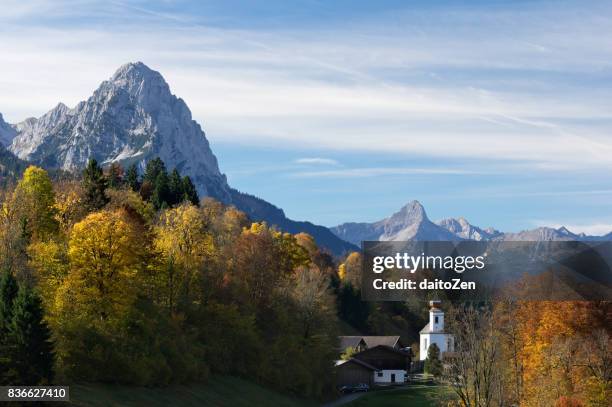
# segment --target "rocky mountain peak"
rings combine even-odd
[[[141,104],[144,108],[168,102],[178,101],[179,99],[172,95],[168,84],[160,73],[151,69],[141,62],[123,64],[113,75],[108,81],[103,82],[98,91],[102,94],[110,94],[114,97],[117,92],[123,91],[127,92],[135,102]]]
[[[398,221],[407,224],[411,224],[420,222],[428,219],[426,214],[425,209],[419,201],[413,200],[404,206],[397,212],[390,217],[390,220],[394,221]]]
[[[217,161],[201,128],[192,118],[191,112],[183,100],[172,94],[168,85],[160,73],[151,69],[141,62],[124,64],[96,89],[91,97],[71,109],[61,103],[38,119],[25,121],[15,126],[18,133],[9,147],[18,157],[48,168],[61,168],[67,170],[78,170],[84,167],[91,157],[103,164],[120,161],[125,167],[135,163],[143,169],[149,159],[160,157],[170,169],[176,168],[183,174],[191,177],[200,195],[214,196],[228,203],[231,199],[225,176],[219,170]]]
[[[147,78],[153,80],[159,80],[165,83],[165,81],[159,72],[153,70],[143,63],[139,61],[135,62],[129,62],[119,67],[116,71],[112,76],[110,80],[113,82],[139,80]]]

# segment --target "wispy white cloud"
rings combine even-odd
[[[392,167],[371,167],[369,168],[356,168],[314,171],[298,171],[287,174],[288,176],[298,178],[317,178],[321,177],[330,178],[351,178],[374,177],[383,176],[406,175],[460,175],[477,174],[474,172],[460,169],[444,168],[414,168]]]
[[[297,164],[314,165],[327,165],[336,166],[340,164],[337,160],[326,158],[316,157],[312,157],[310,158],[300,158],[295,160],[296,165]]]
[[[303,27],[275,29],[212,28],[187,15],[151,9],[146,3],[115,1],[110,4],[81,1],[58,3],[51,25],[41,3],[14,2],[15,10],[0,17],[0,65],[4,68],[0,80],[0,110],[10,122],[42,114],[60,100],[72,106],[86,97],[122,63],[138,59],[161,71],[176,94],[184,98],[212,140],[270,145],[288,143],[297,146],[344,150],[404,153],[408,155],[526,162],[533,171],[569,171],[612,167],[612,104],[606,79],[599,78],[612,64],[612,45],[606,40],[612,33],[611,20],[595,10],[574,13],[551,6],[530,6],[529,13],[456,9],[438,15],[422,11],[343,22],[332,27],[318,26],[316,31]],[[103,16],[104,23],[69,25],[70,16]],[[140,19],[137,25],[121,24],[131,17]],[[69,21],[58,26],[57,19]]]

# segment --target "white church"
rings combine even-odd
[[[435,343],[440,350],[440,357],[446,352],[454,352],[454,340],[453,335],[444,332],[444,313],[440,308],[441,301],[430,301],[429,323],[420,331],[420,360],[424,361],[427,357],[428,350],[431,345]]]

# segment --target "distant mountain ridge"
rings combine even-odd
[[[459,240],[459,237],[447,230],[435,224],[429,220],[422,205],[417,201],[412,201],[388,218],[372,223],[347,223],[331,228],[332,232],[342,239],[355,244],[361,244],[361,241],[367,240],[374,241],[378,240],[382,241],[397,240]]]
[[[11,126],[0,117],[0,143],[21,159],[48,169],[58,169],[73,171],[83,169],[90,158],[94,158],[103,165],[118,162],[125,166],[135,163],[143,170],[148,161],[159,156],[169,169],[176,168],[184,175],[189,175],[201,196],[210,196],[226,204],[232,204],[249,215],[252,220],[267,222],[291,233],[306,232],[312,235],[319,244],[337,255],[357,249],[354,245],[341,240],[325,227],[306,222],[298,222],[287,218],[281,209],[257,197],[239,192],[228,185],[226,177],[219,169],[218,162],[200,125],[194,120],[185,102],[171,93],[169,86],[160,73],[151,69],[141,62],[122,65],[110,79],[103,82],[88,99],[71,108],[61,103],[39,118],[30,118]]]
[[[575,234],[564,227],[557,228],[541,227],[516,233],[506,233],[490,228],[485,229],[472,225],[464,218],[447,218],[435,223],[429,220],[423,206],[417,201],[412,201],[391,216],[376,222],[368,223],[345,223],[329,229],[342,239],[357,245],[366,240],[374,241],[405,240],[431,241],[446,240],[466,240],[487,241],[494,240],[517,241],[549,241],[572,240],[593,241],[602,240],[612,240],[612,232],[603,236],[588,236],[584,234]]]

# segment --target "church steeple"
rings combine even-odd
[[[444,332],[444,312],[440,309],[441,301],[435,300],[429,302],[430,308],[430,313],[429,322],[430,332]]]

